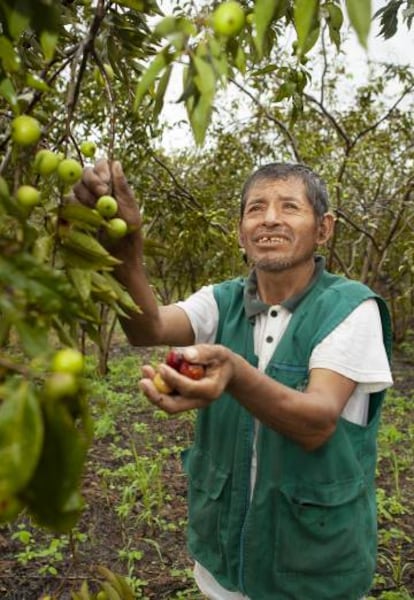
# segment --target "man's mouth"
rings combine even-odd
[[[289,241],[286,237],[278,236],[263,235],[257,238],[256,237],[255,242],[260,245],[267,245],[274,246],[286,243],[288,241]]]

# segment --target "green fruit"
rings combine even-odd
[[[76,377],[72,373],[66,372],[54,372],[45,380],[45,390],[48,397],[52,399],[58,399],[67,396],[74,396],[77,392],[79,388]]]
[[[245,14],[243,9],[239,2],[231,0],[223,3],[217,7],[212,16],[212,23],[213,29],[216,34],[228,37],[236,36],[243,28],[245,21]]]
[[[63,159],[59,164],[57,168],[57,173],[60,179],[65,183],[69,184],[73,184],[77,182],[81,178],[83,170],[82,166],[77,160],[73,159]]]
[[[13,141],[17,144],[23,146],[28,146],[37,143],[41,135],[41,128],[39,122],[33,117],[26,115],[21,115],[15,118],[14,118],[11,124],[11,136]]]
[[[128,229],[127,224],[124,219],[118,218],[113,218],[108,221],[106,225],[107,229],[108,236],[113,239],[119,239],[123,237],[127,234]]]
[[[17,190],[16,194],[16,198],[20,205],[26,208],[30,209],[36,206],[40,203],[41,197],[40,191],[34,187],[29,185],[21,185]]]
[[[104,195],[99,198],[96,204],[96,208],[98,212],[102,217],[106,218],[110,218],[115,216],[119,207],[115,198],[109,195]]]
[[[37,173],[42,176],[46,177],[52,174],[57,168],[60,162],[61,158],[55,153],[49,150],[44,149],[37,152],[35,157],[34,164],[34,168]]]
[[[80,150],[83,155],[88,158],[92,158],[95,154],[97,146],[96,145],[92,140],[86,140],[82,142],[80,146]]]
[[[83,354],[79,351],[73,348],[65,348],[58,351],[54,356],[52,360],[52,369],[54,372],[69,373],[75,375],[82,373],[84,366],[84,359]]]

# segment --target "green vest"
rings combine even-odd
[[[375,494],[376,439],[384,393],[371,394],[368,426],[363,427],[339,418],[335,432],[323,446],[312,452],[306,452],[297,444],[264,425],[260,425],[257,444],[258,465],[256,485],[250,501],[250,473],[254,426],[253,416],[227,393],[198,413],[194,444],[184,456],[184,466],[189,478],[188,504],[189,508],[188,545],[191,555],[207,569],[225,589],[244,592],[251,600],[358,600],[369,590],[376,567],[377,524]],[[292,388],[304,389],[307,383],[309,358],[314,347],[363,301],[369,298],[376,298],[381,313],[386,349],[390,353],[391,335],[389,315],[384,301],[364,285],[323,271],[295,308],[288,326],[266,370],[267,375]],[[253,321],[246,317],[243,299],[247,282],[240,278],[214,286],[214,293],[219,309],[219,323],[216,341],[239,353],[251,364],[258,366],[253,347]]]

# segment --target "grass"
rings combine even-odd
[[[95,425],[95,440],[90,454],[85,476],[85,514],[78,526],[70,535],[59,536],[39,529],[23,515],[14,523],[0,529],[0,535],[9,542],[2,557],[11,564],[9,573],[0,574],[0,589],[35,590],[26,597],[31,600],[47,593],[60,600],[71,599],[71,593],[87,581],[89,585],[89,598],[93,598],[103,584],[95,570],[96,564],[101,564],[126,578],[135,599],[201,600],[193,582],[191,564],[185,548],[186,503],[185,496],[185,482],[180,465],[180,452],[191,443],[193,414],[186,414],[173,419],[154,409],[138,391],[139,369],[142,359],[140,353],[130,348],[111,357],[109,374],[104,378],[97,376],[96,360],[89,356],[87,363],[87,373],[90,383],[91,406]],[[412,395],[392,390],[387,397],[379,439],[378,472],[378,498],[379,544],[378,568],[370,599],[391,600],[414,600],[413,560],[414,513],[413,472],[414,426],[411,422]],[[155,360],[158,353],[153,353],[145,360]]]

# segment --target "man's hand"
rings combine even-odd
[[[174,414],[193,409],[206,407],[220,396],[227,387],[234,374],[236,355],[223,346],[203,344],[186,348],[183,352],[184,358],[189,362],[205,365],[205,376],[199,380],[192,380],[164,363],[159,365],[156,370],[147,364],[142,367],[143,377],[140,382],[140,387],[151,403],[170,414]],[[175,391],[171,394],[162,394],[156,388],[152,381],[157,371],[169,387]]]
[[[76,199],[84,205],[94,208],[98,199],[104,195],[112,195],[117,200],[118,206],[117,216],[125,220],[128,227],[128,234],[123,238],[111,243],[111,253],[125,261],[130,257],[142,256],[142,241],[140,233],[141,219],[137,201],[125,177],[120,162],[115,161],[110,164],[108,160],[102,158],[92,167],[84,168],[82,179],[74,186],[73,191]]]

